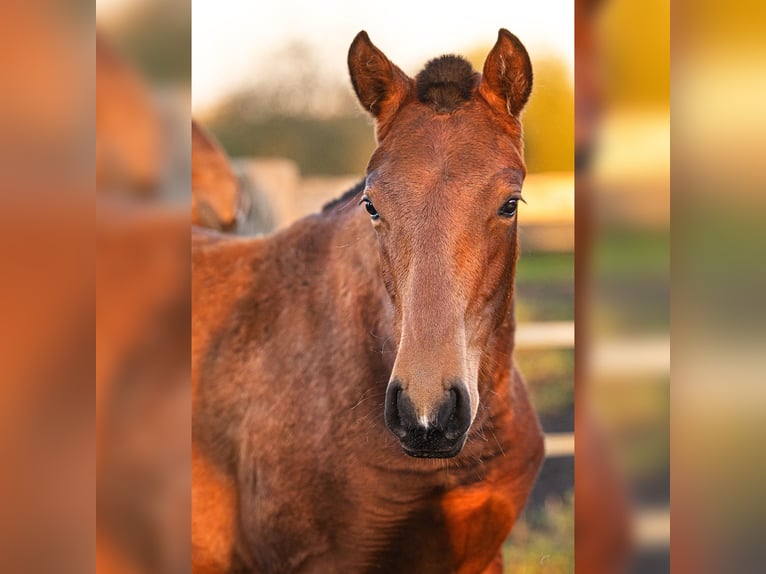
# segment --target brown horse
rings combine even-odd
[[[198,122],[192,120],[191,130],[192,136],[192,190],[191,219],[193,224],[227,232],[235,226],[240,200],[239,182],[228,157],[212,134],[203,129]]]
[[[161,182],[163,164],[167,159],[164,150],[162,119],[147,85],[138,72],[108,41],[102,34],[96,33],[96,76],[98,97],[96,101],[96,184],[99,192],[114,192],[117,188],[137,196],[154,196]]]
[[[195,572],[292,572],[477,573],[502,571],[501,547],[526,500],[544,455],[542,434],[522,379],[511,360],[514,344],[513,289],[517,247],[517,210],[525,173],[519,115],[531,92],[532,72],[527,51],[515,36],[502,29],[480,75],[462,57],[446,56],[430,61],[414,80],[403,73],[361,31],[350,47],[348,62],[353,86],[363,107],[375,117],[378,145],[369,162],[365,181],[317,213],[266,239],[228,239],[206,232],[195,235],[193,255],[193,559]]]

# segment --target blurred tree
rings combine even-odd
[[[358,106],[350,86],[335,80],[316,58],[310,46],[302,42],[292,42],[269,57],[268,76],[256,77],[244,88],[230,96],[205,118],[204,122],[216,135],[231,156],[273,156],[286,157],[296,161],[304,175],[326,175],[362,173],[374,148],[374,134],[371,122]]]
[[[139,0],[126,7],[119,19],[115,19],[108,28],[109,38],[121,52],[136,64],[149,81],[162,83],[179,82],[190,85],[191,77],[191,61],[189,48],[191,44],[191,13],[188,0],[165,0],[158,2],[147,0]]]
[[[531,53],[534,75],[533,91],[528,104],[522,114],[524,133],[526,166],[529,172],[562,171],[572,171],[574,167],[574,87],[565,64],[554,56],[544,56],[537,57]],[[476,70],[481,71],[486,57],[492,46],[473,49],[466,56]]]
[[[290,158],[297,162],[303,175],[362,174],[375,145],[372,124],[360,113],[355,115],[351,113],[320,118],[309,114],[290,115],[281,112],[272,114],[260,112],[256,115],[239,114],[238,111],[252,106],[255,96],[250,92],[243,92],[228,100],[212,117],[204,119],[205,125],[213,131],[231,156],[273,156]]]
[[[342,83],[316,56],[317,51],[309,44],[302,40],[293,40],[277,50],[268,57],[268,73],[256,76],[247,83],[250,92],[247,96],[249,103],[246,108],[247,114],[252,117],[264,118],[275,115],[327,118],[352,114],[357,110],[358,105],[348,82],[344,77]]]
[[[635,105],[669,105],[670,91],[670,60],[668,56],[670,47],[670,0],[646,0],[642,3],[629,0],[612,0],[605,4],[600,17],[599,27],[602,31],[604,44],[609,46],[609,50],[603,53],[604,66],[605,94],[608,103]]]
[[[375,145],[372,123],[356,102],[349,83],[326,79],[332,77],[315,58],[310,46],[300,43],[291,43],[268,59],[270,64],[268,77],[256,77],[247,87],[231,95],[202,121],[216,136],[231,156],[280,156],[295,159],[304,175],[325,175],[362,173]],[[535,90],[524,113],[527,166],[530,172],[549,171],[572,171],[574,161],[574,128],[573,87],[566,66],[557,59],[546,57],[535,61]],[[468,58],[479,71],[489,47],[470,52]]]

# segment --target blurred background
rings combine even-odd
[[[105,47],[127,72],[116,94],[136,93],[126,118],[108,108],[97,115],[97,179],[99,195],[109,198],[109,207],[98,214],[108,230],[123,233],[112,244],[138,254],[135,260],[99,249],[99,261],[126,261],[124,271],[107,271],[98,296],[110,310],[109,278],[133,274],[145,278],[121,300],[131,302],[141,293],[150,293],[147,315],[122,328],[126,312],[114,314],[114,326],[97,318],[99,346],[97,414],[99,433],[99,540],[104,571],[174,571],[185,568],[188,549],[176,537],[189,513],[181,496],[186,458],[170,455],[187,447],[187,437],[175,437],[173,421],[188,417],[180,343],[188,326],[180,316],[174,334],[157,335],[154,346],[120,333],[159,333],[187,295],[182,266],[170,266],[160,258],[153,276],[146,263],[156,244],[173,245],[178,256],[187,244],[156,237],[140,249],[136,238],[188,226],[188,188],[199,189],[188,149],[201,154],[187,123],[190,110],[208,147],[229,158],[237,191],[228,218],[200,216],[200,223],[242,235],[271,231],[313,211],[358,181],[374,145],[372,123],[354,100],[345,69],[346,49],[360,28],[401,68],[413,76],[430,57],[450,52],[466,55],[479,70],[501,25],[520,36],[533,58],[536,87],[524,116],[527,165],[518,280],[519,337],[516,358],[526,376],[547,437],[548,456],[527,509],[504,548],[509,572],[573,572],[575,561],[574,450],[575,394],[578,398],[577,435],[584,454],[577,471],[578,523],[597,523],[592,532],[577,528],[578,568],[586,572],[661,572],[669,570],[669,229],[669,2],[617,0],[531,3],[522,7],[488,2],[454,15],[405,2],[387,2],[386,11],[342,2],[261,4],[243,2],[98,0],[97,21]],[[587,545],[606,527],[616,534],[593,545],[595,558],[588,563]],[[151,385],[155,371],[174,372],[175,385]],[[99,68],[99,109],[109,89]],[[152,485],[153,497],[133,495],[139,485]],[[109,357],[131,357],[108,370]],[[179,361],[162,367],[161,355]],[[147,404],[155,405],[153,418],[146,419]]]
[[[518,272],[520,326],[517,359],[527,378],[548,439],[548,457],[526,512],[506,544],[506,565],[513,572],[571,572],[574,567],[574,442],[575,352],[583,403],[578,420],[594,420],[595,435],[583,434],[583,444],[594,442],[596,468],[604,468],[605,481],[593,483],[601,498],[590,508],[586,497],[578,507],[579,517],[615,515],[605,526],[619,535],[595,544],[595,560],[582,568],[588,571],[662,571],[668,564],[668,342],[667,234],[668,212],[668,7],[659,2],[639,9],[630,1],[539,3],[521,8],[489,3],[469,16],[434,15],[426,9],[394,2],[373,17],[371,8],[341,4],[321,5],[290,3],[283,6],[198,2],[193,4],[191,64],[178,47],[189,41],[182,3],[118,2],[99,2],[99,27],[152,88],[148,91],[163,125],[162,136],[182,143],[188,132],[178,105],[162,105],[189,97],[188,73],[192,71],[191,110],[211,148],[229,157],[238,190],[231,218],[212,217],[213,227],[241,234],[268,232],[313,211],[358,181],[374,145],[372,124],[353,99],[345,68],[346,47],[357,31],[364,28],[393,61],[413,76],[430,57],[447,52],[464,53],[479,70],[500,26],[511,28],[527,45],[536,71],[535,91],[524,115],[528,175],[524,191],[529,204],[522,213],[522,256]],[[577,160],[578,218],[584,213],[586,260],[578,255],[578,274],[589,279],[578,302],[578,335],[591,344],[574,346],[575,292],[574,167]],[[182,186],[183,158],[162,162],[155,198],[172,197]],[[577,130],[575,124],[575,25],[577,29]],[[605,560],[605,546],[611,546],[616,558]],[[605,484],[615,492],[605,497]],[[577,541],[589,541],[587,531]]]
[[[686,0],[673,4],[672,99],[673,121],[673,288],[672,297],[673,353],[672,418],[673,570],[701,572],[760,572],[766,568],[766,548],[762,538],[766,525],[766,444],[766,307],[763,295],[766,291],[766,218],[766,174],[762,152],[766,139],[766,115],[763,105],[766,94],[766,4],[749,0],[728,7],[706,0],[697,3]]]
[[[192,62],[207,56],[212,70],[222,49],[242,67],[233,86],[194,100],[194,111],[211,131],[221,103],[255,78],[249,73],[259,54],[238,48],[239,32],[196,54],[189,1],[97,0],[97,22],[118,60],[113,85],[133,103],[126,103],[95,82],[109,77],[97,55],[91,2],[5,2],[0,27],[0,71],[7,80],[0,95],[0,229],[2,233],[0,455],[5,472],[0,480],[0,570],[11,572],[81,572],[92,567],[93,458],[92,377],[96,378],[98,570],[105,572],[188,572],[188,536],[188,435],[178,437],[191,412],[183,368],[188,366],[188,277],[189,177]],[[575,255],[577,495],[576,556],[579,572],[620,571],[604,567],[579,568],[587,554],[588,521],[605,516],[630,518],[634,571],[665,572],[668,556],[668,395],[672,396],[673,571],[750,573],[764,571],[764,371],[764,193],[764,2],[725,3],[702,0],[657,1],[575,0],[575,68],[562,59],[575,79],[576,246]],[[481,3],[461,8],[460,25],[450,24],[446,8],[377,29],[365,22],[374,40],[410,74],[434,53],[480,49],[502,24],[517,32],[538,59],[560,42],[571,45],[571,18],[558,29],[559,16],[571,3],[531,3],[522,7]],[[568,572],[544,550],[560,535],[562,550],[572,538],[566,491],[543,515],[553,517],[543,529],[530,513],[513,534],[539,559],[518,572]],[[318,21],[317,10],[286,2],[292,19],[277,21],[262,2],[250,19],[226,18],[233,5],[224,1],[204,15],[225,30],[245,29],[257,36],[279,35],[302,18]],[[668,74],[673,78],[673,329],[673,386],[668,390],[667,236]],[[547,267],[541,286],[556,285],[554,264],[534,264],[535,257],[561,259],[560,276],[571,272],[565,247],[545,251],[526,237],[519,281],[532,286],[536,272]],[[455,38],[422,53],[416,49],[424,21],[447,27]],[[566,307],[535,309],[536,288],[526,290],[525,322],[542,316],[570,321]],[[521,26],[538,4],[545,7],[546,37]],[[552,399],[534,390],[538,409],[568,402],[566,385],[553,386]],[[343,58],[347,42],[362,25],[351,19],[354,28],[323,38]],[[571,464],[571,442],[564,437],[547,445],[562,464]],[[549,372],[565,373],[570,336],[559,338],[561,361],[547,360]],[[475,32],[472,12],[481,12],[481,32],[463,43],[462,27]],[[235,158],[278,152],[240,150],[225,148]],[[531,385],[541,387],[535,365],[524,364]],[[611,455],[594,465],[586,445]],[[302,165],[298,182],[325,172]],[[339,176],[356,175],[358,167],[333,168]],[[531,331],[518,359],[533,352]],[[532,203],[523,214],[533,237]],[[273,227],[281,213],[275,200],[273,221],[258,224]],[[633,512],[618,511],[625,500],[635,502]],[[375,23],[383,11],[371,8],[368,21]],[[126,122],[119,109],[136,106]],[[673,35],[666,35],[671,11]]]
[[[190,108],[191,82],[191,13],[188,1],[96,3],[95,66],[96,70],[95,149],[96,219],[95,230],[96,332],[96,571],[110,574],[177,573],[191,571],[190,521],[191,459],[190,309],[191,141]]]
[[[93,521],[81,518],[91,516],[94,508],[93,435],[93,377],[94,373],[93,298],[93,126],[94,88],[92,11],[82,3],[32,2],[4,2],[0,19],[0,73],[3,79],[0,101],[0,299],[0,465],[0,572],[56,571],[64,562],[84,568],[93,563]]]
[[[627,528],[627,559],[622,564],[601,549],[602,572],[624,567],[629,572],[658,573],[670,571],[670,387],[670,3],[666,0],[651,0],[639,3],[626,0],[584,0],[576,3],[576,40],[577,278],[576,282],[577,378],[577,437],[576,490],[578,494],[577,523],[578,570],[593,571],[589,565],[597,559],[586,530],[591,523],[607,529]]]

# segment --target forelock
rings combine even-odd
[[[468,61],[461,57],[453,55],[446,55],[430,60],[425,67],[416,77],[417,94],[419,101],[428,105],[438,112],[449,112],[454,110],[470,99],[473,91],[480,77]]]

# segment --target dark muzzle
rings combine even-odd
[[[430,409],[431,414],[425,422],[417,417],[415,406],[406,390],[397,379],[388,384],[385,406],[385,420],[388,427],[398,438],[405,453],[413,457],[430,458],[448,458],[457,455],[461,450],[466,438],[466,433],[471,423],[470,397],[464,384],[457,382],[446,391],[441,402]]]

